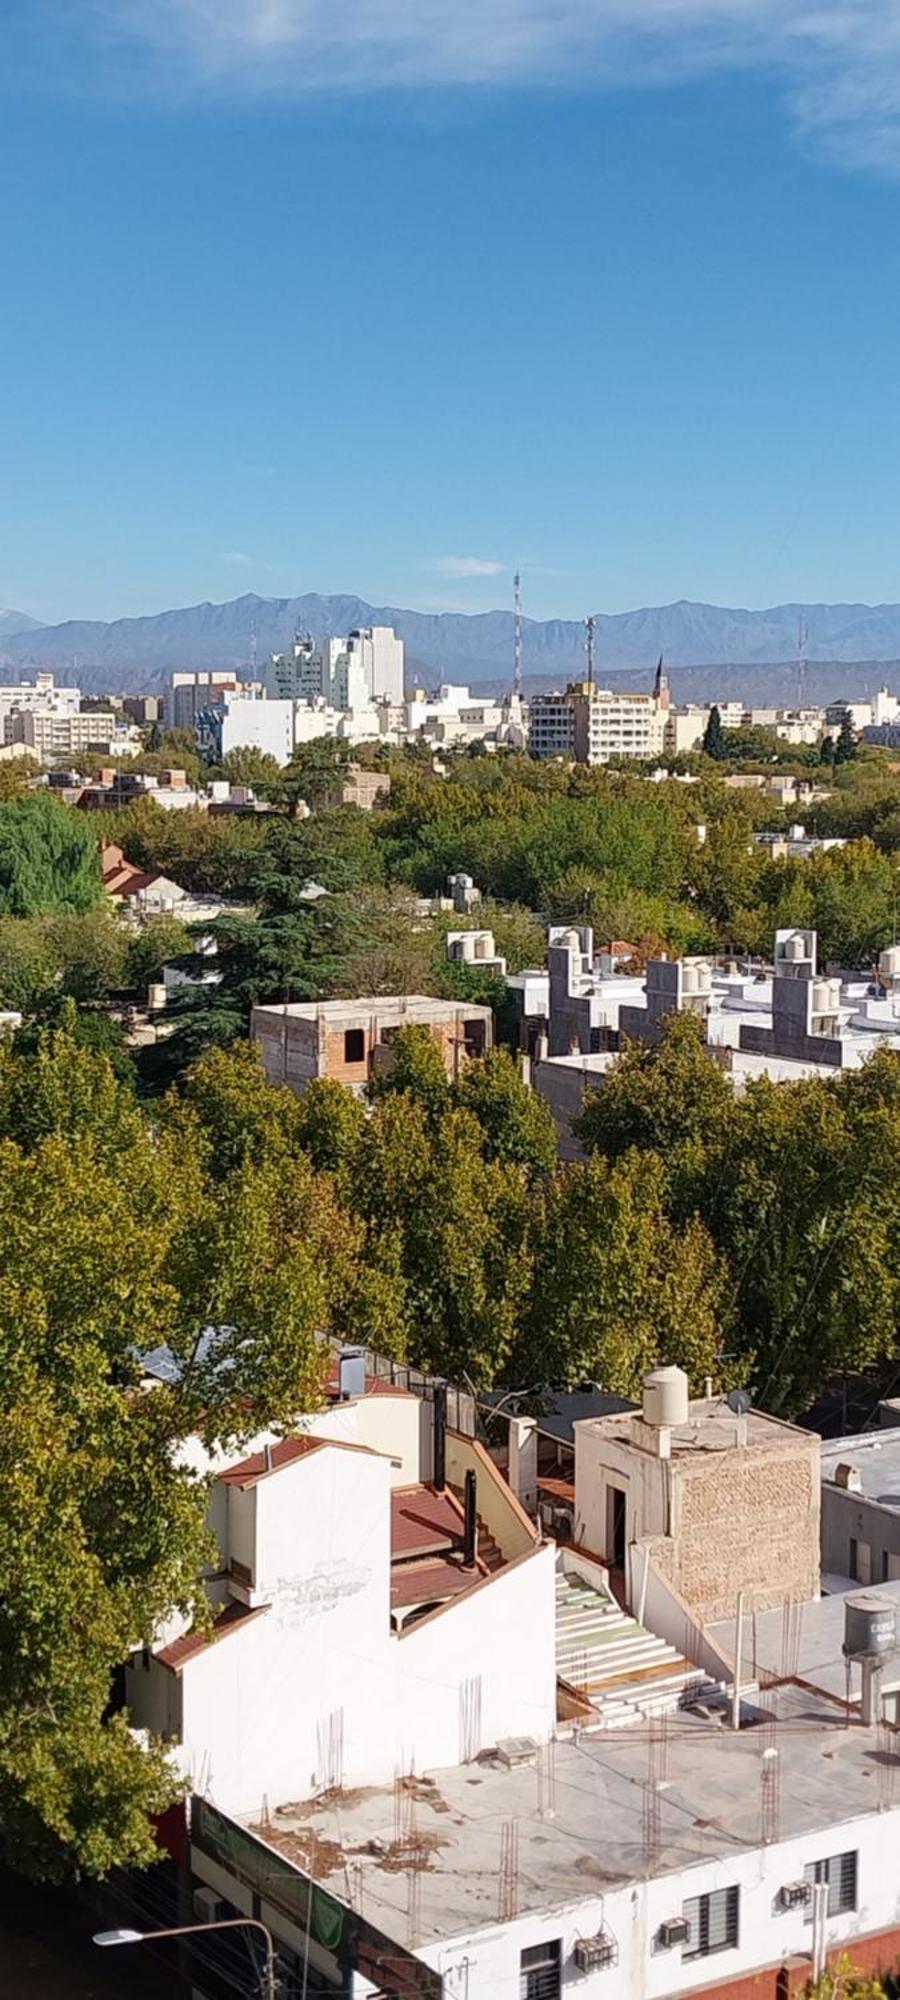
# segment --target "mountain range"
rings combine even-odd
[[[410,678],[434,684],[441,679],[463,680],[481,688],[509,686],[513,656],[513,616],[507,609],[477,614],[420,612],[393,606],[375,606],[353,595],[311,595],[273,599],[250,594],[220,605],[208,604],[108,622],[78,620],[47,626],[14,611],[0,611],[0,662],[20,676],[42,667],[90,692],[160,689],[173,669],[222,667],[250,677],[253,662],[289,645],[297,628],[321,638],[372,623],[393,625],[405,640]],[[811,700],[862,694],[900,663],[900,604],[788,605],[753,611],[682,602],[596,618],[597,679],[624,687],[647,686],[660,654],[667,660],[676,699],[699,699],[735,694],[750,703],[796,700],[798,680],[798,633],[806,627],[807,690]],[[526,620],[524,630],[526,689],[554,686],[585,673],[584,626],[576,620]]]
[[[0,641],[6,637],[40,629],[40,623],[26,614],[7,608],[0,607]]]

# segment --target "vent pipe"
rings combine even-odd
[[[438,1492],[444,1492],[446,1485],[447,1386],[445,1381],[436,1381],[434,1386],[433,1409],[433,1483]]]
[[[465,1476],[463,1564],[464,1568],[474,1568],[477,1561],[477,1479],[474,1470],[468,1469]]]

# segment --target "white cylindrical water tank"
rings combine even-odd
[[[804,941],[800,935],[795,933],[786,939],[784,954],[786,958],[794,962],[803,961],[805,954]]]
[[[839,1012],[841,1000],[841,984],[840,979],[830,979],[828,983],[830,991],[830,1002],[829,1011],[836,1014]]]
[[[874,1592],[859,1592],[845,1597],[845,1632],[843,1650],[848,1658],[871,1658],[888,1655],[895,1650],[897,1641],[897,1607],[895,1602]]]
[[[830,983],[826,980],[817,980],[813,982],[812,995],[812,1010],[814,1014],[819,1016],[827,1014],[831,1011],[830,1003],[831,995]]]
[[[685,961],[682,968],[682,990],[685,995],[694,995],[698,990],[698,980],[697,967]]]
[[[881,953],[879,959],[879,971],[883,979],[892,981],[900,977],[900,945],[895,944],[884,949]]]
[[[672,1427],[686,1423],[689,1415],[689,1401],[688,1378],[683,1370],[675,1366],[666,1366],[652,1370],[644,1377],[642,1412],[644,1423],[658,1427]]]
[[[706,995],[710,994],[712,989],[712,973],[710,965],[704,961],[699,964],[697,968],[698,991]]]

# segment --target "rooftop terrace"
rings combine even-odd
[[[504,1826],[513,1819],[518,1825],[518,1911],[547,1911],[649,1875],[668,1874],[712,1858],[727,1859],[759,1848],[762,1755],[775,1737],[781,1764],[780,1839],[788,1839],[832,1826],[836,1819],[877,1812],[884,1738],[855,1721],[848,1728],[843,1705],[799,1684],[785,1683],[768,1691],[757,1724],[733,1733],[720,1722],[684,1711],[669,1719],[665,1776],[660,1792],[660,1838],[655,1853],[647,1854],[643,1830],[649,1747],[645,1731],[582,1733],[554,1744],[554,1814],[540,1810],[548,1804],[548,1757],[510,1768],[494,1757],[404,1780],[402,1808],[394,1785],[279,1806],[255,1832],[344,1898],[349,1864],[357,1865],[364,1914],[386,1934],[414,1948],[498,1922],[498,1875]],[[416,1920],[410,1937],[409,1866],[411,1851],[418,1853]]]

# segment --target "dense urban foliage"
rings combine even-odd
[[[537,766],[518,756],[453,759],[444,778],[416,755],[390,758],[391,803],[372,813],[327,804],[309,820],[296,812],[301,782],[326,797],[335,757],[312,746],[301,772],[270,781],[276,811],[245,820],[138,804],[91,817],[11,788],[0,803],[0,1005],[22,1011],[24,1026],[0,1046],[0,1467],[0,1820],[3,1858],[37,1875],[96,1874],[151,1854],[147,1818],[173,1796],[163,1757],[142,1754],[107,1708],[111,1671],[176,1606],[197,1617],[206,1491],[179,1462],[178,1445],[193,1430],[211,1442],[248,1435],[262,1418],[287,1426],[320,1392],[320,1335],[351,1336],[481,1388],[593,1381],[630,1396],[655,1360],[681,1362],[693,1380],[747,1381],[762,1404],[789,1415],[806,1408],[829,1376],[894,1366],[900,1278],[900,1064],[879,1054],[860,1072],[778,1087],[759,1081],[737,1098],[689,1019],[677,1018],[656,1047],[627,1046],[583,1118],[584,1161],[560,1167],[551,1117],[502,1047],[449,1083],[429,1037],[408,1029],[367,1105],[327,1080],[299,1099],[269,1085],[245,1033],[252,1001],[416,989],[494,1001],[501,1037],[507,1022],[503,983],[481,969],[448,964],[445,933],[461,919],[434,904],[451,870],[468,869],[486,900],[466,921],[489,925],[512,971],[544,959],[544,918],[593,921],[597,935],[629,938],[639,958],[658,948],[767,950],[776,923],[816,924],[823,956],[863,962],[895,935],[900,786],[888,760],[850,759],[831,795],[803,810],[807,822],[850,843],[803,861],[775,860],[754,836],[785,817],[754,789],[729,789],[703,759],[696,784],[649,784],[632,773]],[[213,922],[220,983],[183,987],[168,1040],[128,1050],[114,1000],[137,996],[168,960],[196,973],[198,939],[169,914],[131,926],[101,898],[97,835],[195,890],[237,900]],[[142,1395],[139,1355],[166,1342],[181,1362],[181,1381]]]

